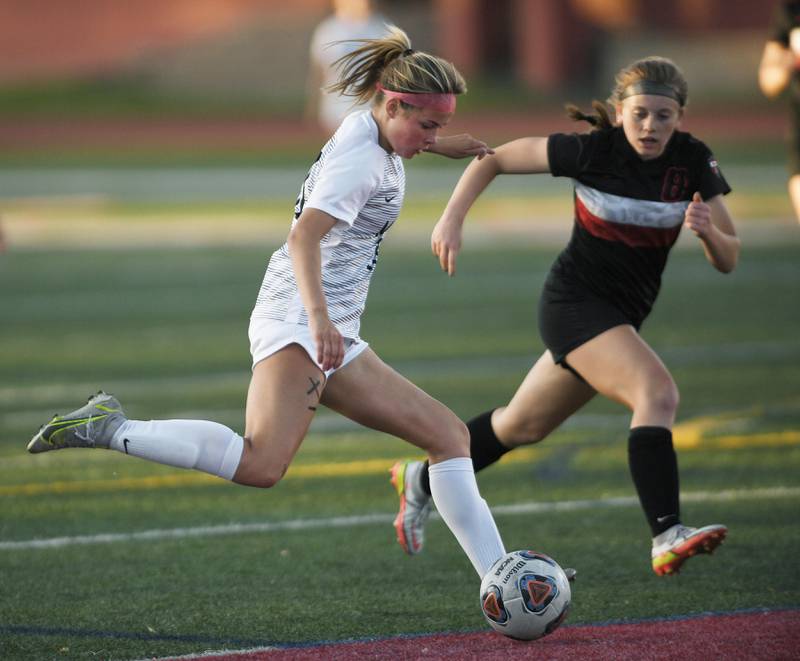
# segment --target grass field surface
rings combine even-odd
[[[105,451],[68,450],[30,457],[23,451],[29,438],[53,413],[70,411],[100,387],[118,395],[131,418],[204,417],[241,430],[249,367],[245,324],[271,248],[222,246],[12,250],[0,258],[0,658],[137,658],[269,645],[483,629],[474,572],[441,520],[431,522],[424,554],[408,559],[395,543],[391,522],[396,504],[387,476],[394,459],[420,456],[411,446],[321,411],[285,480],[273,491],[248,490],[202,474],[164,467]],[[673,252],[658,305],[642,331],[673,372],[683,397],[676,431],[687,524],[726,523],[730,539],[715,556],[692,559],[677,578],[656,578],[649,566],[649,535],[628,475],[625,438],[629,415],[620,406],[596,399],[538,447],[520,449],[478,476],[482,493],[493,508],[507,547],[538,549],[579,570],[569,623],[576,624],[764,608],[800,608],[797,511],[800,504],[800,242],[789,234],[782,241],[763,240],[744,246],[740,268],[726,277],[707,266],[698,247],[687,242]],[[557,247],[497,238],[467,245],[455,279],[441,276],[423,241],[393,241],[390,234],[382,251],[361,333],[381,357],[465,418],[505,402],[542,348],[536,329],[536,298]]]
[[[285,238],[288,214],[305,165],[296,155],[292,168],[122,168],[0,168],[3,225],[11,247],[0,263],[0,659],[94,658],[124,659],[407,635],[486,631],[477,602],[478,579],[441,520],[431,521],[425,553],[408,559],[396,545],[391,524],[396,505],[387,470],[397,458],[420,456],[413,447],[321,410],[284,482],[270,492],[241,488],[204,474],[155,465],[110,452],[71,450],[32,456],[23,450],[29,438],[54,412],[69,412],[100,387],[118,395],[131,418],[212,418],[241,432],[249,369],[246,324],[269,254]],[[643,332],[674,374],[683,396],[674,438],[679,452],[685,521],[690,524],[721,522],[730,526],[730,539],[714,557],[696,558],[674,579],[659,579],[649,569],[649,534],[628,476],[626,448],[627,411],[605,400],[594,400],[541,445],[516,450],[478,478],[509,548],[533,547],[580,571],[568,625],[800,607],[800,583],[794,551],[800,539],[796,513],[800,502],[800,236],[789,218],[781,167],[743,156],[724,169],[737,193],[728,200],[745,242],[739,269],[726,277],[710,269],[692,237],[684,235],[669,262],[662,295]],[[465,418],[506,402],[542,348],[536,329],[536,300],[546,271],[567,236],[571,212],[568,181],[513,177],[497,182],[475,207],[457,277],[444,278],[427,249],[429,229],[462,167],[419,167],[409,166],[409,196],[400,222],[384,243],[361,334],[385,360]]]

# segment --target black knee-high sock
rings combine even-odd
[[[470,450],[474,471],[477,472],[499,460],[510,449],[502,444],[496,436],[491,424],[493,409],[477,416],[468,422],[467,426],[470,433]],[[424,467],[420,474],[420,482],[423,490],[430,495],[430,488],[428,470],[428,463],[426,459]]]
[[[629,468],[643,509],[654,537],[680,521],[679,496],[679,482],[677,460],[672,441],[672,433],[668,428],[648,426],[643,426],[630,429],[628,448]]]

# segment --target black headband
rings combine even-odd
[[[628,85],[623,91],[619,100],[623,100],[629,97],[639,95],[655,95],[668,97],[674,99],[680,106],[684,106],[683,101],[675,90],[671,86],[661,83],[646,80],[642,80]]]
[[[411,55],[415,52],[414,49],[411,48],[407,48],[402,54],[403,57]]]

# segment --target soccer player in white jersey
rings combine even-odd
[[[679,68],[666,58],[649,57],[620,70],[610,100],[617,115],[613,124],[605,104],[593,102],[597,114],[585,115],[572,105],[567,108],[572,119],[589,121],[595,129],[588,133],[521,138],[497,148],[496,154],[468,165],[432,235],[432,248],[443,270],[452,276],[461,246],[464,218],[479,195],[499,173],[549,173],[574,179],[575,217],[572,236],[548,274],[539,303],[539,329],[546,348],[508,404],[479,415],[468,423],[471,437],[471,454],[476,471],[486,468],[515,447],[539,442],[598,393],[628,407],[632,413],[628,438],[629,468],[652,535],[651,564],[657,575],[675,574],[691,555],[713,552],[728,532],[721,524],[692,528],[681,523],[677,461],[672,442],[672,429],[678,404],[678,389],[667,368],[638,332],[658,294],[667,257],[683,226],[697,237],[709,263],[723,274],[734,270],[741,246],[722,196],[730,191],[709,148],[678,128],[688,96],[687,82]],[[409,554],[420,552],[424,525],[430,506],[425,463],[403,461],[393,469],[405,478],[400,486],[401,508],[396,525],[414,533],[397,536]],[[417,546],[402,542],[410,537],[418,541]]]
[[[359,336],[359,324],[382,238],[399,214],[405,190],[402,160],[426,151],[452,157],[483,156],[491,152],[485,144],[467,135],[437,137],[454,113],[457,95],[466,91],[464,80],[451,63],[412,49],[407,34],[394,26],[385,38],[366,41],[339,61],[341,76],[333,90],[371,103],[371,108],[349,116],[324,147],[302,185],[287,243],[273,254],[252,316],[249,332],[254,367],[247,397],[244,437],[216,422],[192,420],[139,421],[126,419],[117,400],[103,392],[91,398],[86,406],[66,416],[56,416],[34,436],[27,449],[33,453],[68,447],[108,448],[168,465],[201,470],[244,485],[267,488],[276,484],[286,473],[320,403],[368,427],[400,437],[427,452],[430,463],[430,484],[435,504],[481,578],[505,550],[489,508],[478,492],[469,451],[469,433],[457,416],[384,363]]]

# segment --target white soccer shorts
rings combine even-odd
[[[295,343],[303,347],[312,361],[322,369],[316,359],[317,351],[308,326],[304,325],[284,322],[262,317],[253,317],[250,321],[248,332],[253,366],[286,346]],[[329,377],[354,359],[370,345],[359,338],[344,338],[345,354],[341,365],[337,368],[325,371],[325,376]]]

